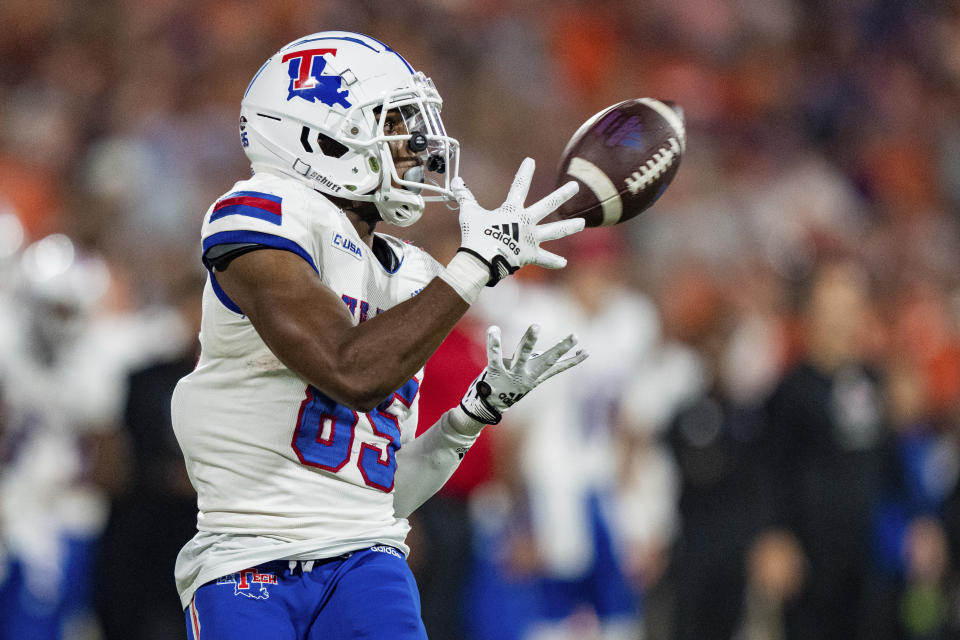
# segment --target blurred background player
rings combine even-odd
[[[510,491],[513,508],[528,517],[529,536],[507,536],[499,553],[503,572],[499,580],[509,580],[509,574],[531,573],[536,594],[536,608],[528,613],[528,628],[522,636],[533,639],[574,638],[633,639],[640,631],[640,603],[636,585],[627,578],[626,541],[619,517],[619,494],[623,487],[628,436],[620,419],[624,398],[621,393],[635,367],[651,356],[660,338],[659,316],[650,300],[625,286],[623,259],[628,253],[621,236],[614,229],[594,229],[566,241],[564,247],[571,259],[560,286],[520,282],[483,307],[511,335],[517,335],[529,318],[542,318],[544,336],[556,336],[568,325],[593,350],[591,359],[555,383],[553,393],[533,393],[508,416],[508,428],[494,434],[499,443],[501,480]],[[487,516],[478,510],[481,531]],[[501,621],[489,619],[491,628]],[[634,514],[643,520],[650,514]]]
[[[50,235],[27,247],[22,254],[13,305],[4,307],[0,335],[0,412],[2,468],[0,472],[0,541],[4,553],[3,572],[0,584],[0,637],[50,639],[82,637],[96,629],[91,610],[92,572],[97,543],[107,516],[108,495],[122,488],[128,473],[123,434],[119,429],[124,388],[122,364],[106,345],[110,337],[99,331],[92,314],[110,284],[106,265],[96,257],[85,254],[65,235]]]

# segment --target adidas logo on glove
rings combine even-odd
[[[521,165],[504,203],[494,211],[482,209],[459,175],[451,181],[451,188],[460,209],[461,247],[441,277],[468,302],[472,303],[483,285],[492,286],[524,265],[531,264],[553,269],[563,268],[566,264],[565,259],[542,248],[541,242],[560,239],[582,230],[586,224],[582,217],[540,224],[540,221],[573,196],[578,190],[577,182],[571,181],[528,208],[525,204],[534,169],[534,161],[528,157]]]
[[[512,251],[515,255],[519,255],[520,251],[517,241],[519,241],[519,224],[515,222],[497,225],[492,225],[484,230],[484,234],[494,239],[499,241]]]
[[[510,407],[524,397],[525,393],[507,392],[509,393],[502,393],[498,394],[498,398],[503,405],[508,408]]]

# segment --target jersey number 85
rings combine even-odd
[[[301,405],[292,446],[302,464],[338,473],[350,461],[357,426],[362,416],[355,411],[337,403],[312,386],[308,386],[305,399]],[[375,409],[363,415],[368,421],[375,436],[386,439],[386,460],[382,460],[383,449],[379,446],[368,442],[362,442],[357,462],[361,474],[366,485],[388,493],[393,489],[396,468],[396,450],[400,448],[400,428],[397,416],[389,411],[396,401],[409,408],[419,390],[419,383],[414,377]],[[330,427],[324,436],[326,426]]]

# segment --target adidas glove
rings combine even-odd
[[[580,348],[567,357],[563,357],[577,345],[577,338],[572,334],[542,354],[532,353],[539,331],[539,326],[531,325],[524,334],[512,359],[503,360],[501,350],[501,333],[499,327],[491,326],[487,333],[487,366],[471,384],[461,402],[461,409],[473,419],[485,424],[498,424],[505,411],[542,382],[559,373],[583,361],[589,354]]]
[[[442,277],[471,304],[484,285],[492,286],[524,265],[533,264],[548,268],[557,269],[566,266],[566,259],[540,248],[540,243],[565,237],[584,229],[585,220],[577,218],[538,225],[540,221],[577,193],[578,185],[572,180],[528,208],[524,206],[535,165],[533,159],[527,157],[520,166],[504,203],[492,212],[479,206],[474,196],[458,176],[450,185],[460,207],[461,246]]]

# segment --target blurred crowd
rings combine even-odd
[[[209,203],[250,172],[236,132],[240,97],[256,69],[285,42],[318,30],[360,31],[388,43],[434,80],[444,99],[445,128],[462,143],[461,174],[486,207],[498,204],[523,156],[539,161],[531,198],[552,190],[559,153],[580,122],[609,104],[641,95],[673,100],[685,110],[688,149],[674,183],[650,212],[610,229],[589,229],[559,248],[571,265],[557,274],[532,268],[488,292],[427,366],[420,426],[429,426],[483,366],[483,329],[495,321],[509,344],[533,320],[551,335],[575,330],[594,357],[518,405],[481,439],[447,487],[413,516],[412,555],[431,637],[518,640],[561,638],[932,639],[960,637],[960,5],[949,0],[433,0],[286,0],[261,4],[242,0],[4,0],[0,5],[0,536],[0,637],[175,638],[184,633],[172,577],[173,556],[194,530],[194,502],[169,425],[169,392],[195,361],[200,289],[199,224]],[[413,228],[393,231],[448,261],[459,239],[455,214],[438,205]],[[6,603],[17,601],[20,614],[12,621]]]

